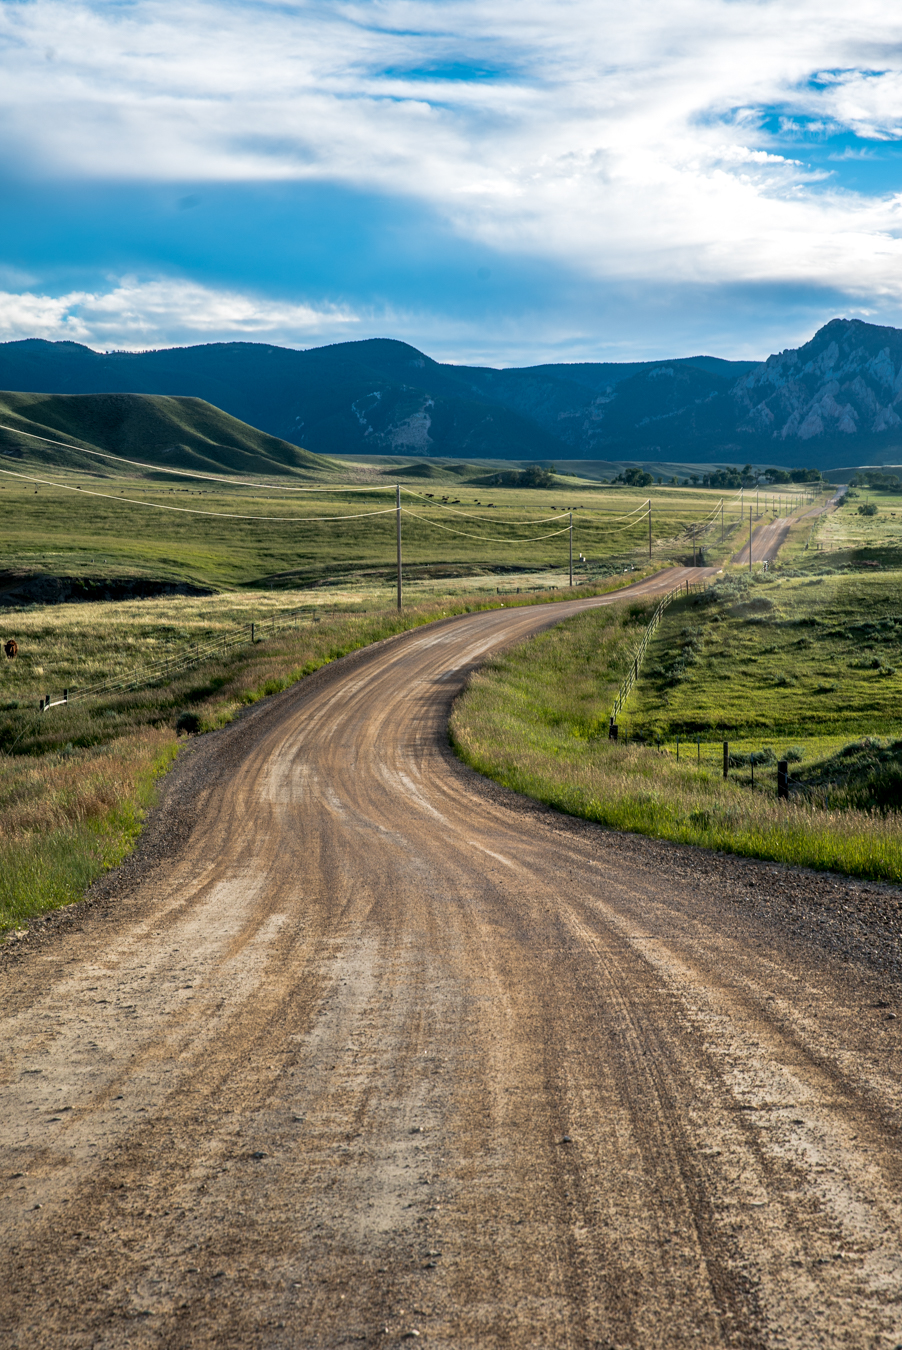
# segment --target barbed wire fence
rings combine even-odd
[[[317,624],[324,618],[334,618],[336,614],[355,615],[368,613],[365,609],[324,610],[316,606],[302,606],[276,614],[261,620],[248,621],[233,625],[214,637],[196,641],[178,653],[147,664],[134,671],[92,684],[65,689],[61,698],[53,699],[49,693],[39,703],[41,713],[87,699],[131,691],[167,681],[177,674],[214,659],[221,659],[240,648],[249,646],[304,623]]]

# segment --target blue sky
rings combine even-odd
[[[545,0],[406,0],[402,3],[194,3],[190,0],[0,0],[0,338],[70,338],[104,350],[241,339],[303,347],[376,335],[401,337],[440,359],[499,365],[694,354],[753,357],[796,344],[836,314],[902,326],[902,10],[865,0],[853,7],[835,0]]]

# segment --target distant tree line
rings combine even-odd
[[[895,492],[902,491],[902,479],[898,475],[879,470],[858,470],[850,479],[850,486],[855,487],[863,487],[878,491]]]
[[[742,469],[732,466],[711,471],[703,475],[691,475],[689,481],[694,484],[712,488],[737,490],[741,488],[752,488],[761,484],[778,485],[820,483],[823,477],[819,469],[795,468],[786,470],[778,468],[770,468],[759,471],[755,470],[752,465],[746,464]]]
[[[551,488],[555,484],[554,464],[545,467],[539,464],[532,464],[521,470],[512,470],[502,471],[479,480],[487,485],[529,488]]]
[[[742,488],[751,488],[763,483],[777,485],[784,484],[821,483],[822,473],[815,469],[796,468],[787,470],[772,468],[758,471],[748,464],[741,468],[733,466],[712,470],[704,474],[690,474],[683,481],[692,485],[727,490],[738,490]],[[655,478],[649,471],[638,468],[630,468],[623,471],[610,481],[633,487],[648,487],[656,483],[660,485],[665,481],[662,477]],[[669,483],[674,486],[678,485],[678,479],[671,476]]]

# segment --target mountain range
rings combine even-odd
[[[773,355],[761,364],[702,356],[654,362],[549,364],[507,369],[441,364],[404,342],[374,338],[302,351],[255,343],[226,343],[144,352],[96,352],[80,344],[33,339],[0,344],[0,387],[21,392],[71,394],[127,392],[199,398],[279,440],[322,455],[384,454],[476,458],[708,461],[830,468],[902,461],[902,330],[835,318],[803,346]]]

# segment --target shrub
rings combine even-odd
[[[183,711],[177,716],[175,727],[177,735],[186,735],[199,734],[201,725],[200,719],[196,713],[188,711]]]

